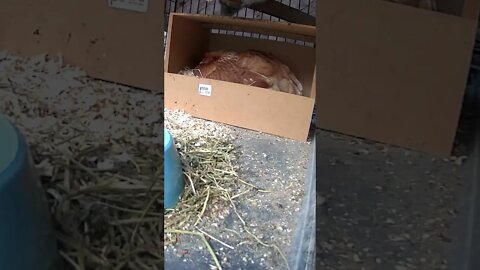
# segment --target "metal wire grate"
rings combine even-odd
[[[191,13],[200,14],[206,14],[211,15],[218,14],[220,10],[220,4],[215,0],[167,0],[165,10],[167,15],[171,12]],[[316,0],[275,0],[288,6],[299,10],[303,12],[312,16],[315,16],[316,4]],[[236,14],[237,17],[248,18],[264,19],[265,20],[278,21],[279,19],[269,15],[256,11],[246,8]]]
[[[172,12],[212,15],[216,15],[220,14],[220,4],[215,0],[167,0],[165,10],[165,23],[168,32],[168,15]],[[211,32],[219,34],[232,35],[256,38],[273,40],[281,42],[293,43],[299,45],[311,47],[315,47],[314,43],[297,40],[276,36],[236,31],[229,31],[217,29],[212,29]],[[298,10],[305,13],[315,17],[316,4],[316,0],[275,0]],[[279,18],[248,8],[244,8],[235,14],[234,17],[253,19],[272,21],[285,21]]]

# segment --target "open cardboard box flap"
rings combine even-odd
[[[318,115],[317,126],[324,129],[408,148],[415,150],[444,156],[450,154],[453,146],[460,114],[477,26],[477,19],[480,0],[450,1],[439,1],[439,6],[445,13],[416,8],[381,0],[323,0],[318,15],[317,58],[318,80],[322,87],[317,96]],[[448,5],[452,6],[455,1],[458,7],[447,9]],[[472,17],[471,8],[476,15]]]
[[[164,48],[163,27],[164,1],[149,1],[147,9],[145,13],[110,7],[107,1],[89,0],[52,0],[48,1],[28,0],[2,0],[0,4],[0,50],[6,50],[22,56],[30,56],[42,53],[47,53],[51,54],[62,53],[66,64],[78,66],[84,69],[88,75],[101,79],[155,91],[163,91],[163,67]]]
[[[221,16],[207,16],[199,14],[171,13],[179,18],[183,17],[193,21],[204,23],[205,27],[212,28],[234,30],[239,31],[260,33],[264,34],[277,35],[285,37],[296,38],[314,41],[315,37],[315,27],[286,22],[261,21],[242,18],[236,18]]]
[[[165,72],[165,108],[183,110],[197,117],[264,132],[298,140],[307,140],[315,98],[315,52],[313,47],[304,46],[271,40],[214,33],[210,29],[217,29],[240,30],[286,37],[303,37],[303,40],[311,40],[315,35],[315,28],[311,26],[219,17],[213,16],[170,13]],[[255,49],[272,53],[286,64],[302,83],[304,90],[303,96],[298,96],[277,91],[233,83],[181,75],[177,73],[187,67],[192,68],[201,61],[205,52],[222,49],[226,50],[241,51],[249,49]],[[211,97],[200,95],[198,90],[200,84],[210,85],[212,89]]]

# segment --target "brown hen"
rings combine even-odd
[[[302,85],[296,77],[287,66],[271,54],[264,53],[259,51],[250,50],[245,52],[220,51],[208,52],[204,55],[203,60],[190,73],[184,71],[180,74],[190,75],[194,75],[198,77],[225,81],[275,90],[298,95],[302,95]]]

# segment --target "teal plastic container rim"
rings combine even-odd
[[[20,164],[23,160],[21,155],[19,155],[20,149],[21,136],[16,128],[2,115],[0,115],[0,185],[1,187],[8,178],[16,172],[21,164]]]
[[[179,157],[172,135],[167,131],[169,130],[164,129],[164,208],[169,209],[174,208],[178,201],[184,189],[185,183],[183,177],[182,164]]]
[[[50,214],[44,191],[40,185],[33,164],[26,138],[14,124],[10,122],[8,126],[3,125],[7,122],[2,122],[2,129],[0,129],[1,145],[0,154],[3,154],[5,143],[9,141],[5,136],[4,131],[14,132],[17,145],[13,161],[9,162],[6,168],[0,171],[0,218],[1,222],[0,229],[0,269],[37,269],[48,270],[61,269],[59,265],[55,235],[50,218]]]
[[[169,133],[167,129],[164,128],[164,154],[172,147],[173,141],[171,134]]]

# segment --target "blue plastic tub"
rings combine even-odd
[[[51,270],[58,269],[58,258],[56,240],[45,195],[34,171],[33,164],[25,139],[13,125],[0,114],[0,269],[17,270],[35,269],[40,270]]]
[[[174,208],[180,197],[185,185],[181,162],[177,151],[175,147],[174,141],[170,133],[164,128],[164,208]]]

